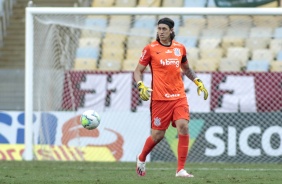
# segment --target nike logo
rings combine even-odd
[[[160,54],[162,52],[157,52],[155,53]]]

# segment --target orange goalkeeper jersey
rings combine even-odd
[[[186,56],[186,51],[185,47],[181,44],[173,40],[170,46],[165,46],[156,41],[153,42],[144,47],[142,54],[140,58],[139,63],[145,66],[149,65],[151,69],[152,75],[152,82],[151,86],[153,90],[152,95],[152,100],[174,100],[186,97],[186,94],[184,90],[184,86],[182,78],[181,69],[181,63],[188,62]]]

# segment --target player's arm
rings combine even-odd
[[[186,57],[186,55],[184,59],[182,64],[181,62],[181,67],[184,74],[192,81],[196,84],[198,88],[197,89],[198,94],[199,96],[202,91],[204,94],[204,99],[206,100],[208,97],[208,92],[204,86],[203,82],[198,78],[197,77],[194,71],[190,67],[186,58]],[[186,62],[185,60],[186,59]]]
[[[192,81],[194,81],[197,77],[195,73],[191,67],[189,65],[187,60],[186,58],[186,62],[185,60],[182,64],[181,62],[181,67],[184,74]]]
[[[134,72],[134,78],[137,83],[138,88],[139,92],[139,95],[142,100],[146,101],[150,99],[150,92],[153,90],[146,86],[145,86],[143,82],[141,77],[146,67],[146,66],[143,65],[139,63],[138,64]]]
[[[141,64],[139,62],[135,69],[134,74],[134,78],[136,82],[138,82],[142,80],[142,74],[146,68],[147,67]]]

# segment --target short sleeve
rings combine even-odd
[[[139,63],[145,66],[147,66],[151,60],[150,46],[148,44],[143,50],[141,56],[139,60]]]

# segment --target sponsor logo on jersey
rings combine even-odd
[[[175,56],[181,56],[181,52],[179,48],[174,48],[174,52]]]
[[[175,65],[177,67],[179,67],[179,63],[181,63],[177,60],[179,59],[170,58],[168,59],[164,59],[166,60],[161,59],[160,62],[160,64],[164,66]]]
[[[161,119],[157,117],[155,118],[154,119],[154,125],[156,126],[160,126],[161,124]]]
[[[179,94],[165,94],[165,97],[168,98],[179,97],[181,95]]]
[[[169,54],[173,52],[170,50],[168,50],[164,53],[168,53]]]

